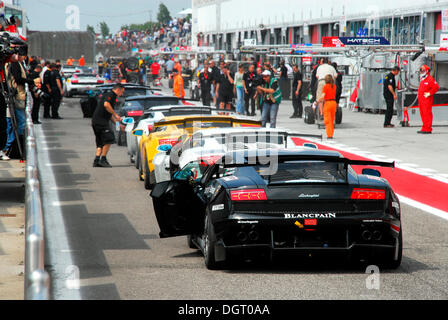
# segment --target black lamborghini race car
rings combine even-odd
[[[190,163],[175,175],[173,180],[157,184],[151,193],[155,212],[160,229],[160,238],[188,235],[188,242],[191,248],[198,248],[203,252],[206,266],[210,269],[223,268],[225,262],[240,258],[255,259],[262,257],[273,259],[278,255],[292,254],[299,258],[304,257],[327,256],[335,254],[347,257],[349,261],[363,261],[372,262],[386,268],[398,268],[401,262],[402,248],[401,214],[399,201],[388,182],[380,176],[380,171],[373,169],[363,169],[363,174],[356,174],[352,165],[394,167],[394,163],[350,160],[341,156],[338,152],[308,149],[290,150],[277,150],[238,151],[228,154],[215,164],[210,166],[200,161]]]

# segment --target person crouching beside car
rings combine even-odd
[[[96,139],[96,147],[97,145],[96,156],[93,165],[93,167],[111,168],[112,167],[107,160],[107,155],[110,149],[111,145],[115,143],[115,136],[111,128],[110,121],[117,122],[121,122],[121,118],[114,110],[119,98],[124,94],[125,88],[120,84],[116,84],[111,91],[104,94],[93,115],[92,120],[92,126]]]

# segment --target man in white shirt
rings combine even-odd
[[[316,73],[316,77],[318,81],[318,85],[316,95],[316,101],[319,100],[322,95],[323,89],[325,85],[325,78],[327,75],[331,75],[335,80],[337,76],[337,72],[333,66],[329,64],[328,58],[324,58],[322,63],[317,69]],[[323,113],[323,102],[321,102],[320,104],[319,102],[319,107],[320,115],[324,114]]]

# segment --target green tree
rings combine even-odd
[[[104,38],[108,36],[109,36],[110,32],[110,30],[106,22],[105,23],[104,21],[100,23],[100,28],[101,34],[103,37]]]
[[[171,19],[170,13],[168,9],[165,4],[161,3],[160,3],[159,7],[159,11],[157,16],[157,20],[161,23],[168,23]]]
[[[95,35],[96,33],[94,27],[90,25],[87,25],[87,31],[89,31],[93,34]]]

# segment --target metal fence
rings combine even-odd
[[[36,143],[33,122],[31,118],[32,101],[30,92],[27,99],[26,120],[26,180],[25,203],[26,220],[25,225],[26,232],[25,257],[25,282],[24,287],[26,300],[49,300],[50,296],[50,278],[44,268],[44,255],[45,251],[43,211],[40,191],[39,174],[37,164],[37,158]]]

